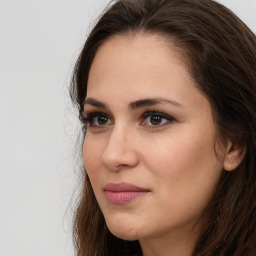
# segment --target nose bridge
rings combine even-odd
[[[137,160],[135,150],[133,146],[133,141],[134,141],[132,129],[131,131],[127,125],[123,124],[116,124],[111,131],[110,135],[105,148],[102,155],[102,161],[104,165],[108,168],[112,170],[116,170],[123,166],[130,167],[136,165]]]
[[[114,152],[116,151],[122,153],[120,152],[125,151],[125,147],[129,146],[126,144],[128,135],[126,131],[126,127],[125,127],[122,125],[116,125],[112,130],[110,135],[108,141],[107,145],[106,150],[112,150],[110,151]]]

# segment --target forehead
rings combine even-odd
[[[172,41],[160,36],[149,34],[145,34],[130,34],[126,35],[114,36],[108,39],[100,46],[95,55],[94,59],[92,63],[91,70],[96,64],[98,69],[99,67],[104,69],[99,71],[105,71],[111,65],[120,64],[116,66],[121,69],[125,66],[136,63],[138,69],[140,63],[142,68],[143,67],[151,62],[152,68],[156,68],[156,65],[152,65],[155,63],[160,64],[165,64],[170,61],[183,62],[184,57],[180,54],[181,50],[177,47],[175,45]]]
[[[136,102],[146,99],[163,99],[167,101],[176,102],[183,107],[179,109],[179,115],[191,120],[196,120],[201,123],[205,123],[205,120],[212,120],[212,113],[209,101],[202,91],[198,89],[197,85],[191,76],[188,69],[176,47],[169,44],[163,39],[147,35],[140,35],[136,37],[115,37],[108,40],[100,47],[93,61],[89,75],[87,93],[87,98],[93,99],[103,103],[114,113],[122,113],[128,114],[127,110],[132,102]]]
[[[170,85],[180,84],[195,85],[195,84],[192,78],[189,74],[188,69],[177,47],[160,37],[153,35],[141,34],[139,35],[119,36],[113,37],[104,42],[98,50],[93,61],[89,74],[87,93],[90,94],[103,94],[110,89],[113,92],[125,88],[131,91],[135,89],[136,94],[145,93],[150,90],[153,94],[165,89],[170,90]],[[173,86],[172,90],[176,89]]]

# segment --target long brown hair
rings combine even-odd
[[[88,74],[95,54],[102,43],[109,38],[115,35],[135,34],[141,32],[158,35],[175,44],[186,59],[189,70],[199,89],[203,91],[210,101],[219,138],[225,143],[224,138],[228,136],[239,143],[242,148],[246,148],[246,153],[242,162],[234,172],[223,172],[215,192],[204,213],[207,220],[196,244],[193,256],[228,256],[251,256],[256,255],[256,146],[256,37],[244,23],[232,12],[217,2],[210,0],[119,0],[112,3],[100,18],[90,34],[77,61],[70,90],[72,100],[78,108],[80,120],[83,114],[83,103],[86,96]],[[109,232],[92,190],[91,185],[84,169],[83,171],[83,189],[80,200],[75,213],[73,234],[78,256],[111,256],[141,254],[138,241],[125,241],[116,237]]]

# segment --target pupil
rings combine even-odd
[[[98,123],[101,125],[105,125],[107,122],[107,118],[103,116],[99,116],[98,119]]]
[[[159,125],[161,123],[162,119],[162,117],[158,116],[151,116],[150,121],[153,125]]]

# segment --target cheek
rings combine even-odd
[[[170,217],[174,220],[183,222],[192,219],[198,218],[208,203],[213,194],[221,173],[222,168],[214,155],[214,150],[206,144],[198,141],[197,144],[191,144],[186,140],[182,143],[173,140],[173,144],[168,146],[166,145],[160,150],[152,149],[148,162],[147,169],[150,170],[154,178],[155,186],[154,186],[158,204],[156,208],[162,208],[162,214],[163,222],[168,223]],[[166,220],[165,216],[168,216]]]
[[[97,170],[99,170],[99,166],[100,162],[99,160],[101,155],[101,146],[100,142],[95,142],[95,140],[92,141],[92,138],[90,138],[90,135],[86,135],[86,136],[83,143],[83,161],[86,171],[90,178],[91,180],[91,177],[97,174]]]
[[[203,141],[201,136],[178,136],[169,141],[169,143],[161,143],[162,147],[148,147],[145,163],[154,176],[160,190],[170,190],[173,196],[179,197],[183,195],[187,197],[189,192],[197,194],[204,193],[211,194],[219,178],[222,167],[214,152],[214,142],[213,138],[209,136],[205,136]]]

